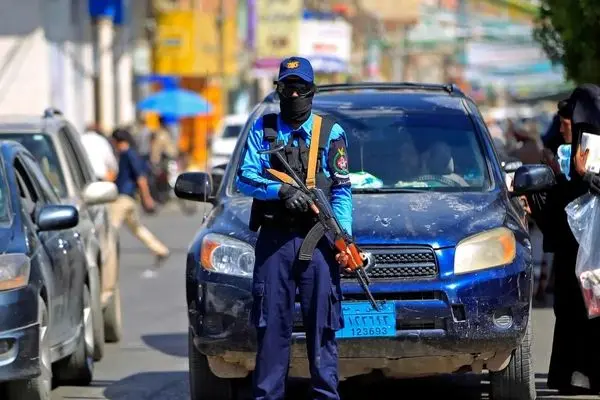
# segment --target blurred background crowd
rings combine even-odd
[[[564,4],[550,4],[556,15],[544,16],[548,5],[531,0],[124,0],[3,0],[0,4],[0,114],[37,114],[50,105],[58,109],[81,131],[92,121],[107,133],[120,124],[134,126],[137,134],[160,129],[159,116],[172,134],[177,148],[200,170],[226,159],[246,114],[270,89],[280,59],[291,54],[308,57],[314,65],[319,84],[354,81],[390,81],[453,82],[470,95],[482,108],[502,151],[524,160],[528,157],[526,142],[537,141],[549,131],[557,99],[565,98],[575,82],[566,78],[564,65],[570,66],[552,27],[546,22],[559,17]],[[576,79],[586,72],[571,71]],[[164,97],[147,98],[161,91]]]

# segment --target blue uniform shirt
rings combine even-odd
[[[347,140],[345,132],[339,124],[334,124],[329,135],[326,150],[321,161],[324,172],[332,181],[331,206],[342,228],[350,235],[352,234],[352,198],[347,155]],[[264,137],[262,116],[256,120],[248,135],[244,157],[236,178],[237,188],[244,194],[262,200],[275,200],[279,198],[278,193],[282,183],[265,177],[264,171],[270,167],[270,156],[266,154],[259,154],[258,151],[269,149],[269,143]],[[286,144],[291,136],[295,131],[278,116],[278,139]],[[296,130],[305,140],[309,146],[310,142],[314,113]],[[297,142],[292,144],[297,147]],[[325,131],[320,134],[327,134]]]
[[[137,181],[139,177],[145,175],[145,166],[142,159],[134,149],[130,148],[121,152],[120,151],[118,166],[119,168],[115,183],[118,189],[119,194],[127,195],[134,198],[137,191]]]

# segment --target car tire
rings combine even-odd
[[[92,319],[94,339],[94,349],[93,353],[94,361],[100,361],[103,357],[104,353],[105,333],[103,323],[103,316],[101,300],[101,282],[98,268],[94,268],[93,271],[95,271],[93,279],[95,279],[95,283],[90,284],[92,302],[91,300]]]
[[[38,312],[39,334],[39,348],[40,370],[40,375],[31,379],[8,382],[6,385],[6,394],[9,400],[50,400],[52,387],[52,366],[48,336],[49,318],[47,306],[42,298],[38,296]]]
[[[115,343],[120,341],[122,337],[122,322],[121,299],[119,283],[116,283],[113,294],[104,310],[104,336],[107,343]]]
[[[92,382],[94,362],[93,359],[94,339],[91,306],[91,296],[89,286],[85,283],[83,294],[82,321],[81,328],[74,353],[61,360],[56,363],[56,367],[54,372],[59,382],[70,384],[76,386],[87,386]]]
[[[531,347],[532,331],[531,317],[529,319],[525,335],[520,345],[513,352],[511,360],[506,368],[500,371],[494,372],[490,372],[490,400],[536,400],[536,395],[535,380],[532,359]]]
[[[231,400],[235,399],[235,380],[221,378],[213,374],[210,368],[207,357],[196,348],[193,342],[193,333],[189,329],[188,338],[189,377],[191,400]]]

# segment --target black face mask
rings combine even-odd
[[[282,96],[280,98],[280,106],[281,116],[284,121],[289,124],[295,129],[303,123],[309,118],[312,108],[313,96],[295,97],[291,97],[287,98]]]

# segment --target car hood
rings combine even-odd
[[[459,241],[473,234],[502,225],[506,217],[507,206],[500,193],[425,193],[380,194],[374,195],[354,195],[353,233],[359,244],[428,244],[435,248],[455,246]]]
[[[462,239],[485,230],[501,226],[504,222],[507,214],[507,205],[501,193],[463,193],[457,194],[433,193],[353,194],[353,235],[360,245],[411,244],[428,244],[435,248],[439,248],[455,246]],[[253,243],[256,235],[248,230],[248,224],[251,201],[247,196],[231,199],[218,207],[211,228],[231,235],[235,235]]]

